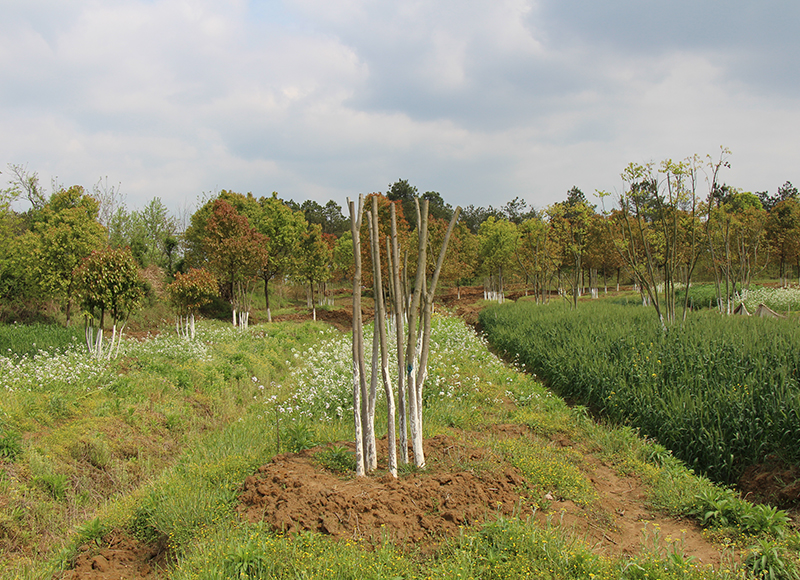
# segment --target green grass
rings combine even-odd
[[[12,324],[2,324],[0,328],[0,355],[7,356],[14,355],[18,357],[25,356],[33,357],[42,351],[46,353],[65,349],[71,345],[79,344],[83,337],[82,329],[75,327],[65,327],[57,325],[37,324],[30,325]]]
[[[236,497],[244,478],[274,454],[279,446],[322,444],[314,460],[345,477],[352,474],[352,456],[338,443],[352,438],[352,410],[346,401],[352,380],[346,371],[350,337],[316,323],[260,325],[243,334],[221,324],[204,324],[197,344],[185,344],[166,335],[127,347],[120,359],[90,381],[92,388],[62,382],[44,383],[36,392],[14,393],[2,406],[10,430],[25,435],[13,460],[18,478],[0,477],[0,498],[9,505],[0,525],[18,534],[20,544],[45,543],[44,557],[27,558],[4,551],[7,566],[0,578],[43,578],[68,564],[82,542],[98,540],[110,529],[123,528],[143,541],[166,540],[177,560],[168,577],[178,580],[224,578],[664,578],[740,578],[738,569],[714,571],[687,560],[678,546],[669,552],[653,544],[644,545],[641,556],[618,558],[600,556],[589,543],[560,525],[558,514],[546,514],[545,524],[526,518],[498,518],[446,540],[431,553],[386,542],[335,541],[316,534],[285,535],[240,520],[235,513]],[[471,329],[455,318],[436,316],[425,402],[425,437],[443,433],[483,446],[523,471],[532,505],[546,513],[547,503],[533,503],[545,490],[593,510],[602,509],[586,476],[585,454],[591,453],[622,471],[639,475],[646,484],[652,508],[689,516],[702,508],[698,495],[714,501],[725,491],[705,479],[695,477],[663,447],[642,438],[631,428],[610,428],[591,421],[585,408],[570,408],[528,374],[501,361]],[[499,422],[530,431],[531,437],[499,436],[492,428]],[[52,397],[59,392],[68,414],[54,418]],[[113,488],[90,487],[99,474],[116,482]],[[26,405],[41,419],[24,419],[15,409]],[[573,446],[551,446],[550,437],[572,440]],[[50,529],[73,529],[73,533],[43,538]],[[795,562],[781,551],[768,553],[790,563]],[[761,522],[773,520],[778,516],[762,513]],[[463,469],[483,468],[464,460]],[[781,542],[797,542],[791,534]]]

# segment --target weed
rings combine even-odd
[[[5,430],[0,433],[0,458],[4,458],[13,461],[22,453],[21,436],[16,431]]]
[[[743,528],[749,533],[754,535],[765,534],[777,538],[783,537],[788,527],[790,521],[788,515],[782,510],[767,505],[759,504],[749,506],[740,518]]]
[[[295,423],[286,428],[281,438],[285,443],[288,451],[295,453],[314,447],[316,443],[314,439],[315,437],[313,429],[304,423]]]
[[[800,574],[797,567],[780,544],[768,539],[759,539],[757,543],[750,551],[745,560],[745,567],[757,578],[762,578],[766,580],[800,580]]]
[[[343,446],[329,447],[317,453],[314,457],[320,465],[336,473],[344,473],[354,471],[356,467],[355,456],[350,450]]]

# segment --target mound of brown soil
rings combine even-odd
[[[556,524],[584,539],[600,553],[630,555],[642,552],[643,546],[667,550],[677,541],[682,552],[699,563],[718,566],[722,557],[717,547],[706,540],[695,522],[666,517],[649,511],[639,479],[616,473],[614,469],[587,455],[584,468],[600,499],[590,509],[553,498],[547,491],[541,499],[549,500],[549,510],[532,513],[528,489],[520,472],[486,450],[443,435],[424,442],[428,469],[393,478],[380,463],[378,474],[357,478],[352,473],[342,476],[323,468],[316,457],[322,448],[278,456],[245,479],[237,511],[250,522],[265,521],[277,530],[289,532],[312,531],[338,538],[372,541],[386,539],[430,552],[444,539],[458,534],[465,527],[476,525],[500,515],[536,518],[542,525]],[[72,580],[154,580],[165,558],[163,545],[144,546],[124,534],[116,533],[105,537],[103,546],[83,546],[73,569],[61,578]],[[385,457],[385,441],[379,441],[379,457]],[[531,436],[511,429],[507,436]],[[573,445],[569,440],[560,440],[560,445]]]
[[[103,548],[87,544],[81,547],[73,569],[66,572],[59,578],[63,580],[132,580],[157,578],[158,570],[165,567],[165,542],[150,545],[142,543],[121,532],[117,531],[107,535],[103,540]]]
[[[317,448],[300,453],[278,456],[246,479],[239,512],[251,522],[263,520],[276,529],[291,532],[307,530],[342,538],[379,540],[385,537],[398,542],[429,543],[457,533],[460,527],[480,522],[495,514],[511,515],[523,503],[519,491],[523,481],[518,471],[510,466],[498,472],[482,472],[465,470],[412,473],[396,479],[387,473],[379,477],[342,478],[316,465],[314,455],[321,450]],[[434,454],[453,443],[442,437],[438,437],[426,444],[426,453]]]
[[[550,501],[549,510],[533,514],[524,480],[519,471],[483,450],[442,435],[425,442],[425,451],[429,468],[424,472],[402,475],[397,479],[386,473],[359,478],[338,476],[320,467],[314,458],[320,448],[279,456],[246,479],[238,510],[249,521],[265,521],[275,529],[289,532],[314,531],[335,537],[369,540],[387,538],[427,550],[434,549],[443,538],[458,534],[461,528],[483,522],[498,515],[532,516],[541,523],[555,523],[585,539],[600,552],[615,555],[640,553],[643,547],[666,549],[678,541],[682,552],[699,563],[718,565],[721,557],[720,550],[704,538],[701,529],[692,521],[666,517],[648,510],[641,483],[637,478],[619,475],[611,468],[588,456],[585,470],[600,499],[589,509],[545,495],[541,499]]]
[[[764,463],[752,466],[746,469],[739,482],[739,490],[752,501],[764,502],[784,508],[796,513],[800,510],[800,466],[787,464],[773,457],[768,457]]]

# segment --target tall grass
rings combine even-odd
[[[0,355],[9,356],[34,356],[40,353],[52,352],[58,349],[62,350],[74,344],[78,344],[78,337],[82,336],[79,330],[74,327],[65,327],[58,325],[37,324],[32,325],[10,324],[0,325]]]
[[[560,396],[594,407],[613,420],[637,426],[643,434],[656,438],[683,460],[718,481],[730,483],[736,481],[746,466],[760,461],[772,453],[791,463],[800,462],[800,384],[800,334],[794,321],[719,316],[712,312],[696,313],[686,323],[662,330],[649,309],[627,308],[605,303],[590,303],[570,311],[560,305],[542,307],[527,302],[492,307],[482,312],[480,319],[491,343],[545,380]]]

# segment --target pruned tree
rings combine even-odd
[[[426,464],[422,442],[422,394],[426,378],[434,297],[449,239],[460,211],[456,208],[445,234],[433,274],[429,280],[426,274],[428,235],[428,201],[424,199],[416,221],[419,225],[416,276],[413,294],[409,305],[402,314],[398,304],[405,304],[400,289],[399,247],[397,243],[397,228],[396,213],[390,209],[390,215],[394,216],[391,241],[388,245],[395,298],[396,323],[398,328],[404,318],[408,320],[405,336],[398,332],[398,352],[403,344],[399,373],[401,426],[403,415],[407,413],[411,431],[412,447],[415,466],[422,467]],[[365,364],[361,310],[361,258],[360,233],[364,197],[360,197],[357,212],[354,201],[349,200],[355,267],[353,293],[353,329],[354,411],[356,434],[356,446],[357,474],[361,476],[376,465],[374,424],[377,372],[387,377],[384,383],[388,398],[391,389],[388,383],[388,363],[386,358],[387,338],[385,312],[376,314],[376,328],[373,343],[373,359],[372,377],[368,388]],[[374,285],[376,300],[376,310],[384,311],[381,266],[378,262],[382,243],[379,234],[377,199],[373,198],[373,208],[367,215],[373,235],[371,239],[373,250]],[[403,384],[408,395],[408,407],[405,406]]]
[[[212,273],[205,269],[190,268],[187,273],[176,272],[174,281],[165,287],[171,303],[176,312],[176,331],[178,336],[191,340],[195,339],[195,315],[201,307],[210,302],[219,292],[217,281]]]
[[[88,351],[96,358],[111,358],[117,356],[128,318],[135,309],[139,307],[144,296],[144,284],[139,275],[137,264],[129,249],[108,249],[94,251],[85,259],[76,271],[75,277],[81,304],[84,310],[85,326],[85,338]],[[112,334],[108,345],[104,345],[103,335],[104,320],[106,312],[112,317]]]

